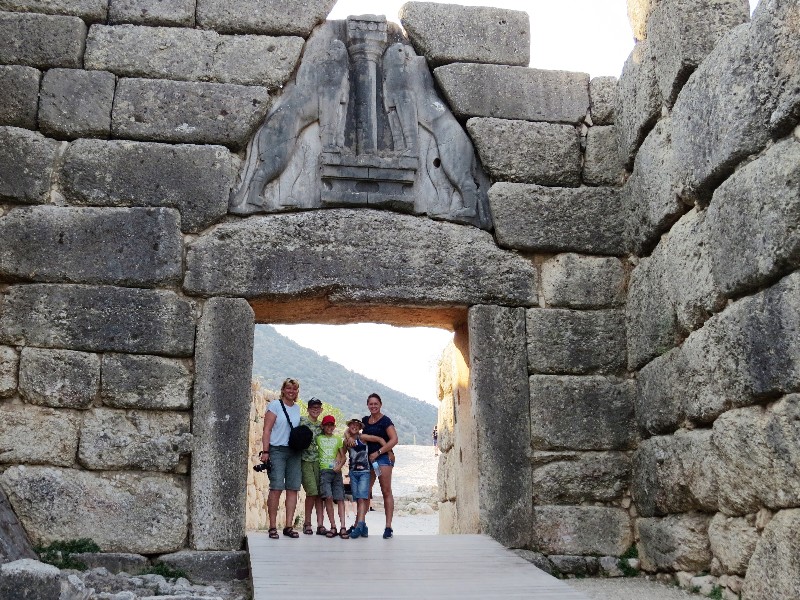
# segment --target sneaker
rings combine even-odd
[[[355,539],[361,536],[361,529],[360,525],[355,525],[350,533],[350,537],[351,539]]]
[[[384,539],[388,539],[393,537],[393,529],[388,527],[384,529],[383,538]]]
[[[365,522],[361,522],[360,525],[360,533],[361,537],[367,538],[368,536],[368,528]]]

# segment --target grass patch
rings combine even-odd
[[[619,557],[622,559],[626,559],[639,558],[638,550],[635,544],[633,544]]]
[[[149,567],[140,573],[143,575],[150,574],[163,576],[166,579],[174,579],[183,578],[188,579],[187,574],[183,571],[179,569],[173,568],[166,564],[160,562]]]
[[[722,600],[723,596],[722,594],[722,590],[721,586],[714,586],[711,593],[710,593],[708,597],[714,600]]]
[[[89,538],[82,538],[82,539],[63,541],[56,541],[44,547],[38,546],[34,549],[42,562],[55,566],[61,569],[71,569],[83,571],[87,570],[87,565],[81,561],[72,558],[71,554],[86,553],[93,553],[101,551],[100,547]]]

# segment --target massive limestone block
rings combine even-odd
[[[711,440],[715,451],[714,474],[718,482],[720,510],[728,514],[739,515],[756,512],[764,505],[772,510],[800,505],[800,415],[800,394],[790,394],[767,408],[756,406],[732,410],[721,415],[714,423]]]
[[[770,148],[764,156],[740,169],[719,187],[708,210],[708,222],[711,253],[712,274],[715,282],[728,297],[737,296],[766,284],[777,276],[797,268],[800,264],[800,231],[796,225],[800,220],[800,141],[791,138]]]
[[[589,105],[589,78],[588,74],[563,71],[552,71],[511,66],[458,63],[439,67],[434,70],[434,75],[454,113],[460,117],[484,117],[577,124],[585,118]]]
[[[267,216],[222,225],[190,244],[187,257],[188,272],[183,287],[192,294],[284,298],[305,294],[326,295],[333,303],[362,302],[468,305],[478,304],[531,305],[536,302],[535,270],[532,263],[514,254],[498,249],[488,233],[474,228],[382,211],[334,209],[331,210]],[[292,241],[290,245],[275,243],[279,239]]]
[[[244,146],[255,127],[265,117],[269,104],[269,97],[266,88],[255,86],[142,79],[120,79],[117,85],[112,120],[112,134],[116,137],[133,139],[185,143],[222,144],[237,148]]]
[[[0,0],[0,10],[16,12],[25,12],[74,16],[79,17],[88,22],[96,22],[105,20],[109,2],[105,0]]]
[[[545,506],[534,507],[534,536],[537,549],[545,554],[578,555],[602,555],[619,556],[629,548],[633,540],[629,515],[623,509],[591,506]]]
[[[0,70],[0,86],[4,91],[3,96],[0,100],[0,125],[36,129],[36,116],[38,101],[39,85],[41,77],[41,72],[31,67],[11,65],[1,65]]]
[[[265,36],[220,36],[217,32],[170,27],[147,27],[131,25],[106,26],[96,25],[89,30],[85,60],[86,68],[106,70],[120,76],[189,81],[207,81],[262,86],[272,89],[280,87],[287,81],[295,67],[304,43],[302,38],[294,36],[277,37]]]
[[[34,544],[45,545],[57,541],[91,538],[103,551],[154,554],[177,551],[185,546],[188,523],[188,485],[185,477],[165,474],[145,474],[114,472],[105,473],[46,467],[13,466],[0,475],[0,483],[11,504]]]
[[[796,596],[800,587],[800,508],[778,512],[765,528],[749,564],[741,597],[747,600],[778,600]]]
[[[639,514],[645,517],[662,516],[672,513],[680,513],[700,510],[710,512],[717,510],[717,483],[714,477],[713,465],[714,461],[710,430],[680,431],[676,435],[656,437],[643,441],[633,455],[631,490]]]
[[[641,41],[646,39],[647,27],[647,20],[653,6],[657,0],[627,0],[627,13],[629,21],[635,41]]]
[[[0,63],[24,65],[44,69],[55,67],[74,68],[81,68],[84,44],[87,32],[87,26],[79,17],[0,12]]]
[[[116,79],[113,74],[105,71],[86,71],[74,69],[49,69],[43,77],[38,117],[41,131],[50,137],[71,139],[82,137],[108,137],[111,127],[111,115]]]
[[[654,55],[647,41],[636,44],[625,63],[616,89],[615,106],[615,129],[619,144],[618,150],[619,156],[626,168],[630,168],[638,148],[660,115],[662,100],[656,79]]]
[[[62,577],[60,569],[52,565],[40,562],[34,558],[27,558],[0,565],[0,597],[7,598],[20,598],[36,600],[44,600],[49,598],[76,597],[73,595],[67,596],[68,591],[62,595]]]
[[[184,550],[176,553],[158,556],[158,562],[186,573],[191,582],[212,584],[222,581],[228,581],[248,579],[250,572],[249,554],[245,551],[194,551]]]
[[[626,293],[626,274],[622,263],[618,258],[585,256],[571,253],[558,255],[544,262],[541,269],[541,281],[542,293],[547,306],[579,309],[610,308],[624,304]]]
[[[31,204],[44,202],[49,194],[51,177],[59,146],[58,142],[44,137],[40,133],[14,127],[0,127],[0,199],[21,203]]]
[[[167,3],[160,0],[115,0],[109,5],[108,16],[108,22],[112,24],[128,23],[158,26],[185,26],[192,27],[195,23],[195,0],[173,0]]]
[[[732,28],[749,21],[749,3],[745,0],[719,0],[699,3],[693,0],[660,0],[655,2],[648,19],[646,37],[655,58],[657,78],[662,97],[668,105],[672,105],[681,88],[693,71],[710,52],[718,41]]]
[[[100,372],[100,356],[96,354],[66,350],[27,347],[22,350],[20,361],[19,388],[20,394],[30,403],[53,407],[86,408],[96,399],[99,388]]]
[[[619,310],[585,311],[534,308],[527,311],[528,363],[530,373],[567,374],[612,373],[622,370],[625,364],[625,325],[623,312]]]
[[[323,21],[335,4],[335,0],[315,0],[309,1],[289,0],[197,0],[197,24],[204,29],[213,29],[221,32],[238,33],[257,33],[283,35],[299,35],[306,38],[314,26]]]
[[[695,572],[708,570],[712,556],[708,536],[709,516],[698,513],[691,513],[683,515],[671,515],[664,518],[642,518],[637,521],[639,540],[638,546],[642,569],[649,571],[688,571]]]
[[[645,436],[669,433],[678,429],[685,418],[686,414],[683,381],[686,371],[690,368],[686,361],[687,345],[682,348],[676,348],[656,358],[642,368],[637,374],[636,413],[639,429]],[[694,339],[690,337],[687,344],[691,344]]]
[[[187,409],[191,406],[192,373],[188,365],[183,361],[156,356],[106,353],[103,357],[100,396],[105,405],[117,408],[125,408],[159,410],[176,410]]]
[[[525,358],[525,309],[491,306],[477,306],[470,309],[468,314],[471,394],[475,401],[473,408],[477,427],[480,520],[481,530],[508,547],[524,547],[530,544],[531,499],[532,495],[530,462],[528,456],[530,445],[530,432],[527,419],[519,418],[527,413],[529,399]]]
[[[0,346],[0,398],[4,398],[13,395],[17,388],[18,378],[19,356],[14,348],[7,346]]]
[[[629,367],[637,368],[667,351],[690,332],[700,327],[711,315],[724,307],[726,299],[714,282],[709,244],[709,227],[705,212],[694,209],[682,217],[661,240],[651,257],[642,260],[632,273],[626,310]]]
[[[745,518],[729,517],[719,512],[712,519],[709,525],[708,531],[710,546],[714,557],[719,563],[724,573],[731,574],[745,575],[751,557],[759,540],[759,533],[755,527],[754,518]]]
[[[530,59],[530,27],[528,14],[522,11],[483,7],[473,7],[441,4],[430,2],[408,2],[400,8],[399,18],[417,52],[425,57],[428,63],[434,67],[449,63],[486,63],[527,66]]]
[[[100,283],[134,286],[155,286],[179,281],[182,269],[182,240],[179,214],[175,209],[155,208],[79,208],[38,206],[15,209],[0,218],[0,276],[9,280],[43,282]]]
[[[194,447],[192,457],[191,499],[192,547],[197,550],[240,550],[245,531],[245,516],[249,417],[250,413],[254,314],[247,302],[241,299],[213,298],[205,303],[198,328],[196,360],[197,380],[194,387],[193,422]]]
[[[492,118],[472,118],[467,123],[467,128],[484,166],[493,180],[537,184],[553,186],[576,187],[580,185],[581,157],[579,135],[573,126]]]
[[[21,464],[46,464],[65,467],[74,466],[78,443],[81,418],[77,411],[52,409],[18,404],[0,405],[0,463]]]
[[[78,460],[84,467],[94,470],[136,470],[172,472],[180,469],[180,457],[191,453],[190,417],[188,413],[141,411],[131,411],[97,408],[88,412],[83,420],[78,451]]]
[[[584,183],[595,186],[606,185],[620,185],[623,180],[624,170],[617,151],[617,138],[614,126],[597,126],[590,128],[587,134],[586,145],[582,177]]]
[[[63,193],[72,204],[103,206],[164,206],[178,209],[181,214],[181,229],[186,232],[198,232],[219,219],[227,212],[228,197],[235,177],[235,159],[228,150],[220,146],[179,145],[123,141],[78,140],[68,146],[59,178]]]
[[[623,452],[536,452],[534,456],[533,485],[533,499],[535,505],[562,504],[580,504],[586,502],[609,502],[620,498],[628,485],[630,474],[630,458]]]
[[[640,256],[648,254],[662,236],[688,208],[678,199],[678,185],[671,141],[671,119],[664,119],[659,121],[643,142],[635,158],[632,174],[626,182],[625,193],[627,213],[626,236],[633,251]]]
[[[550,188],[542,186],[503,182],[494,184],[489,191],[490,205],[499,245],[519,250],[545,252],[581,252],[594,254],[621,255],[625,253],[624,232],[624,218],[622,208],[622,196],[613,188]]]
[[[173,292],[99,286],[29,284],[11,287],[5,297],[3,311],[0,317],[0,343],[9,343],[18,345],[53,346],[77,350],[105,352],[150,353],[171,356],[192,356],[194,343],[193,306]]]
[[[593,125],[609,125],[614,124],[615,118],[615,103],[616,89],[618,82],[617,78],[612,76],[601,76],[592,78],[589,85],[590,101],[590,114]]]
[[[636,438],[633,397],[634,387],[631,381],[615,381],[595,376],[559,376],[535,375],[530,377],[531,443],[536,450],[566,449],[571,450],[602,450],[629,449],[634,443]]]

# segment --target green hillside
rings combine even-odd
[[[391,389],[375,381],[356,373],[281,335],[271,326],[257,325],[255,329],[253,375],[261,379],[264,388],[278,391],[283,380],[288,376],[300,380],[300,396],[304,400],[314,396],[340,409],[346,417],[367,415],[366,398],[372,392],[378,393],[383,400],[384,412],[392,419],[396,426],[401,444],[431,444],[431,431],[437,420],[437,408],[430,404]]]

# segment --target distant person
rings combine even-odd
[[[302,533],[310,535],[314,533],[311,520],[313,510],[316,510],[316,520],[317,524],[316,533],[323,536],[328,532],[324,525],[323,502],[319,492],[320,473],[317,452],[315,438],[323,432],[319,420],[322,410],[322,401],[312,397],[307,404],[307,416],[301,416],[300,423],[309,427],[315,436],[308,449],[302,451],[301,458],[302,486],[306,493],[305,506],[305,515]]]
[[[348,438],[349,475],[352,497],[356,504],[356,522],[350,534],[350,538],[368,537],[368,528],[365,521],[365,516],[369,506],[370,484],[370,467],[368,447],[360,434],[364,423],[358,418],[352,418],[347,423],[348,428],[346,434]]]
[[[269,524],[268,535],[270,539],[278,539],[277,522],[277,514],[282,492],[286,491],[285,505],[287,526],[283,528],[283,535],[290,538],[298,538],[299,534],[293,527],[298,492],[301,486],[301,452],[292,449],[288,446],[290,430],[300,424],[300,407],[297,403],[299,392],[299,381],[288,377],[283,381],[279,398],[270,402],[266,408],[262,438],[262,449],[258,457],[264,462],[270,461],[272,467],[268,470],[269,488],[267,503]]]
[[[378,467],[371,470],[370,491],[374,486],[374,482],[378,478],[383,497],[385,514],[385,529],[383,535],[384,540],[393,537],[392,521],[394,509],[394,500],[392,492],[392,472],[394,464],[394,455],[392,448],[398,444],[398,438],[395,426],[390,418],[382,413],[382,400],[378,394],[374,393],[367,398],[367,406],[370,414],[362,418],[363,427],[361,438],[367,442],[370,464]]]
[[[345,524],[344,487],[341,472],[345,462],[345,453],[342,437],[334,435],[335,419],[332,415],[326,415],[322,420],[322,432],[315,440],[317,449],[320,471],[320,495],[323,499],[331,526],[325,536],[329,538],[337,537],[337,531],[333,507],[334,501],[337,502],[340,522],[339,537],[346,540],[350,537]]]
[[[435,425],[432,431],[432,436],[434,451],[434,456],[438,456],[439,453],[438,448],[438,425]]]

